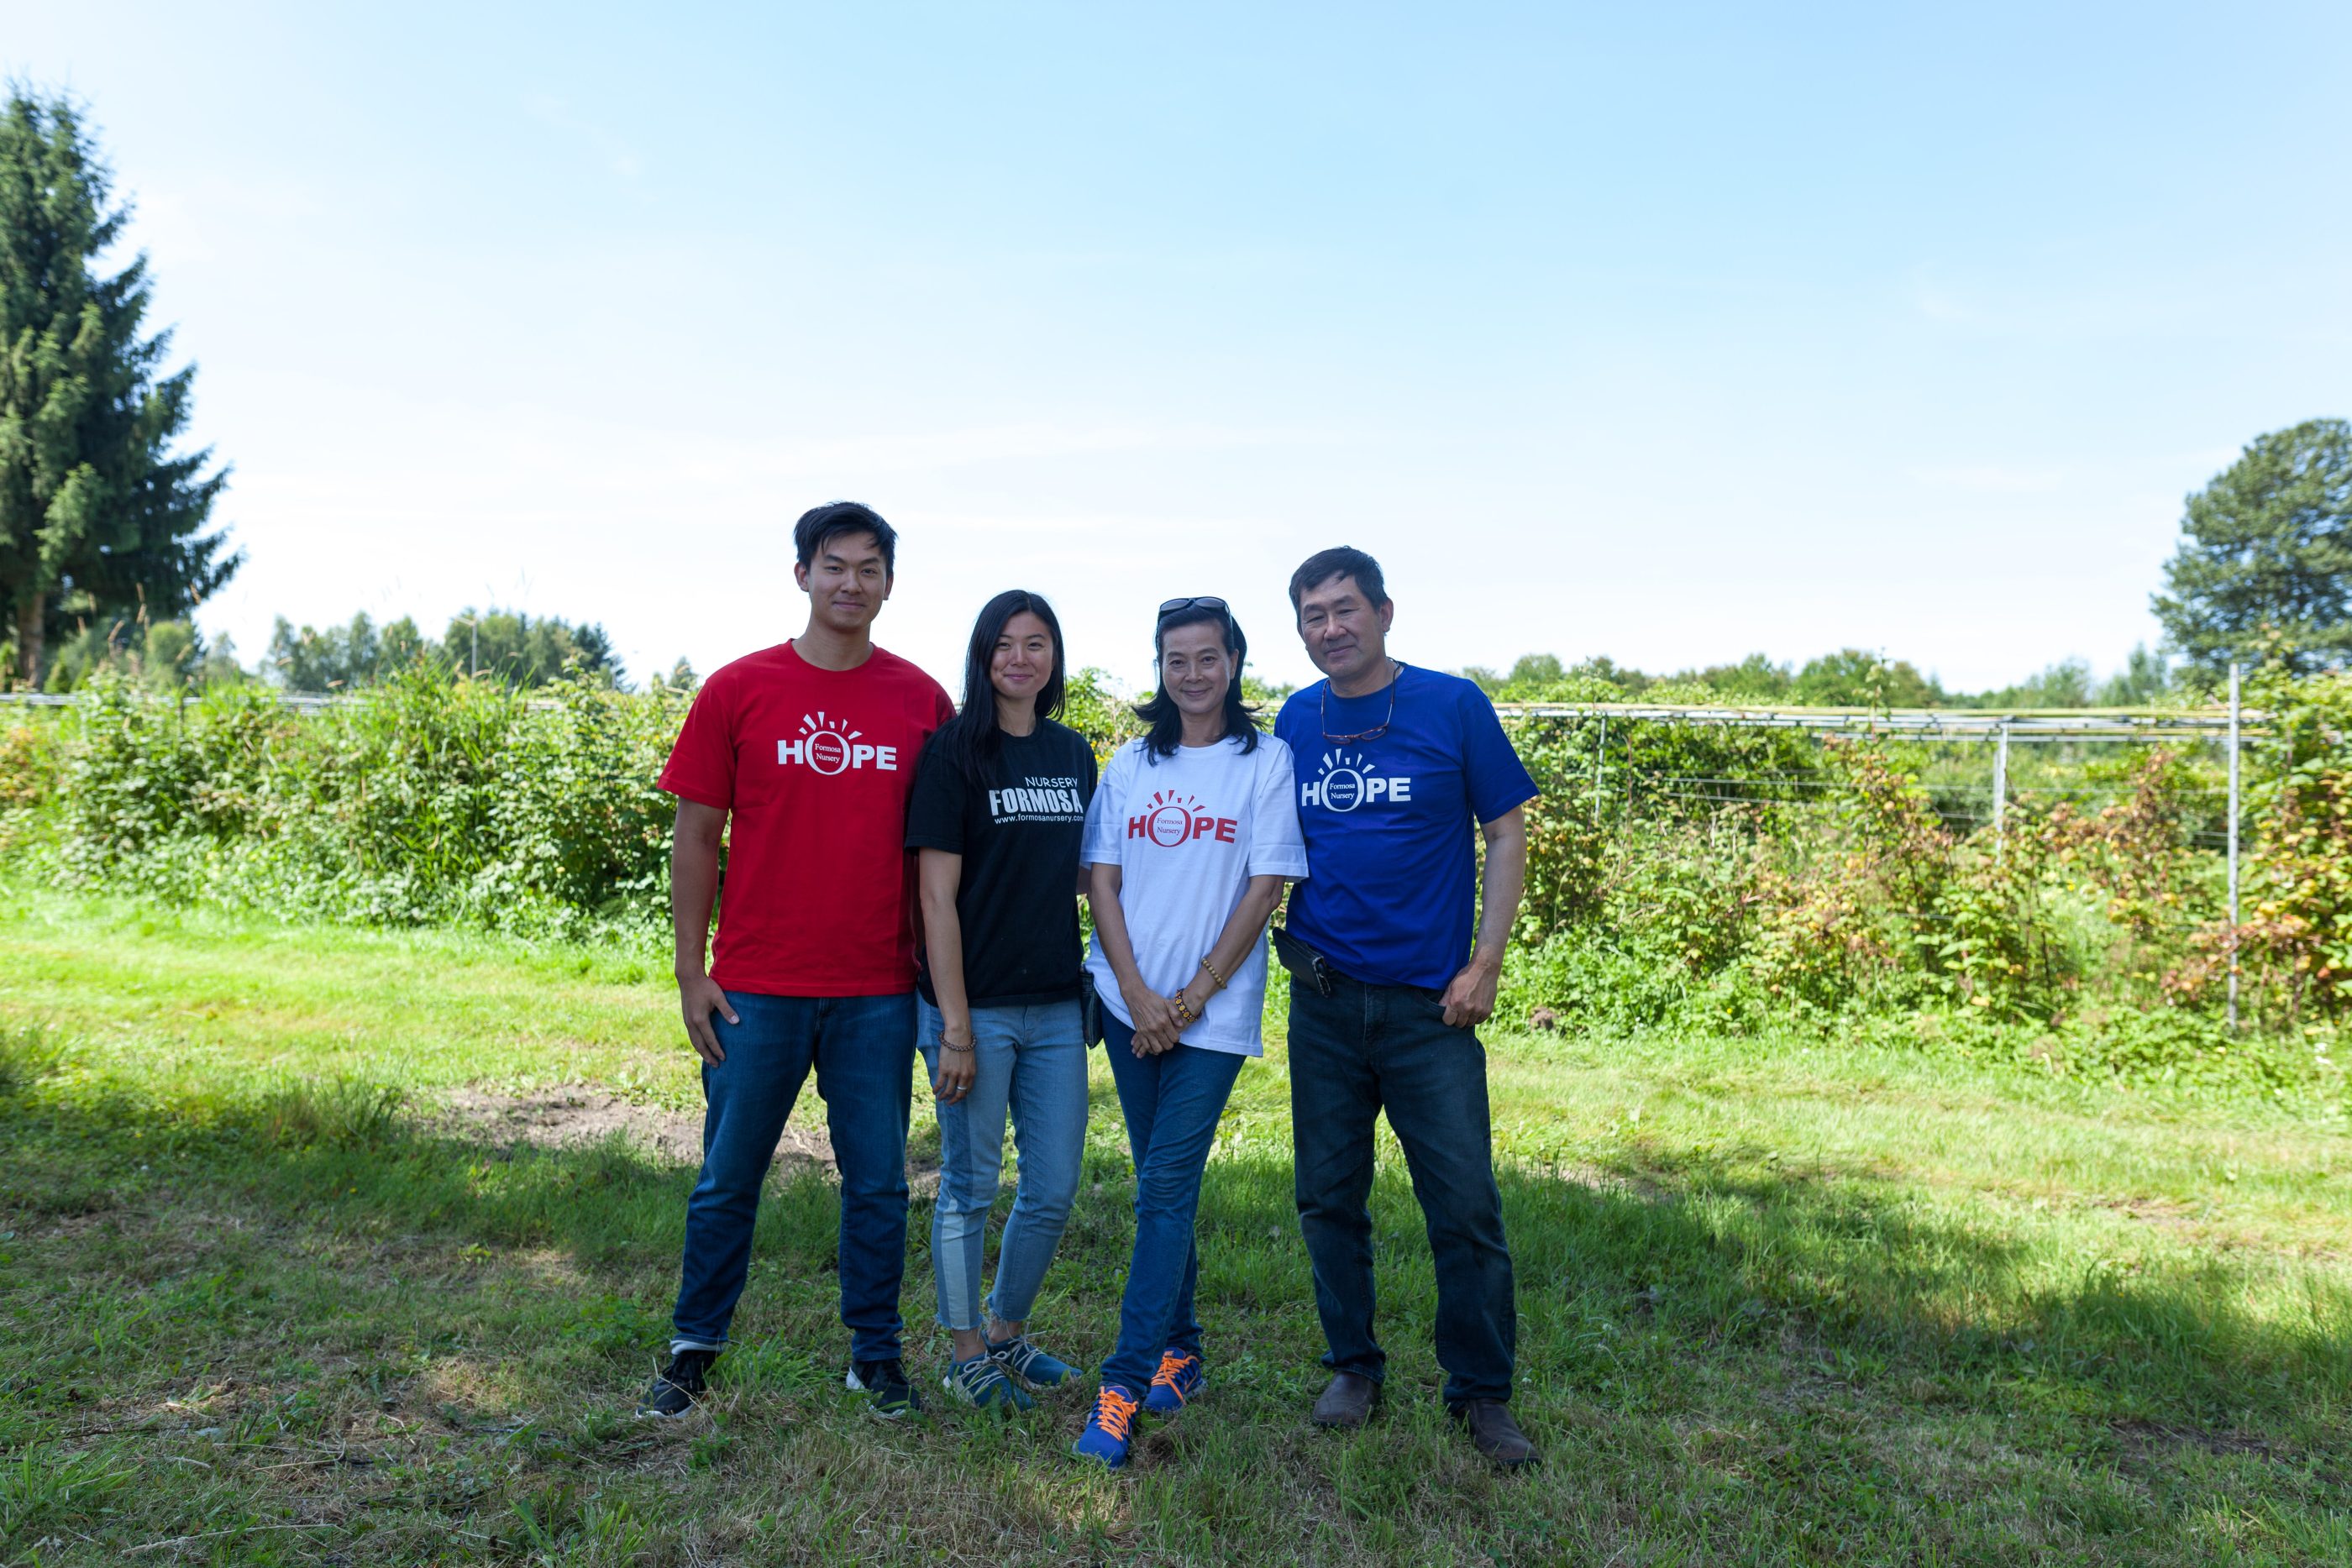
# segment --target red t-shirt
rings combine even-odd
[[[910,991],[915,982],[915,857],[904,848],[907,805],[923,742],[955,712],[946,693],[917,666],[878,648],[856,669],[832,672],[808,664],[789,643],[734,660],[713,674],[697,695],[658,784],[666,792],[731,812],[728,862],[711,974],[724,989],[784,996],[867,996]]]

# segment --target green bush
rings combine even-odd
[[[1639,1028],[1676,1019],[1738,1028],[1795,1014],[1858,1019],[1949,1016],[1946,1039],[2055,1039],[2066,1061],[2136,1072],[2181,1070],[2227,1057],[2219,1026],[2231,933],[2221,913],[2220,770],[2211,759],[2168,749],[2058,761],[2043,747],[2016,762],[2037,783],[2013,792],[2001,835],[1986,821],[1989,752],[1648,719],[1559,715],[1511,717],[1506,727],[1542,792],[1529,806],[1528,889],[1502,990],[1502,1020],[1521,1025],[1541,1009],[1577,1027]],[[103,673],[66,709],[14,715],[0,734],[0,854],[21,873],[320,918],[381,924],[455,923],[567,938],[610,933],[651,945],[665,932],[670,800],[653,785],[692,695],[666,684],[640,695],[576,677],[526,695],[422,667],[307,715],[251,686],[215,686],[169,697]],[[2276,743],[2251,754],[2247,924],[2238,929],[2242,1017],[2274,1042],[2340,1019],[2352,994],[2352,675],[2257,678]],[[1097,671],[1074,679],[1067,716],[1104,755],[1138,729],[1129,706]],[[1620,695],[1599,675],[1561,675],[1546,695],[1578,701]],[[1707,689],[1660,686],[1659,701],[1709,701]]]
[[[50,857],[68,882],[125,883],[172,897],[244,904],[331,918],[391,924],[453,921],[537,934],[658,925],[666,917],[667,836],[675,804],[653,785],[685,710],[686,698],[667,691],[640,697],[578,680],[530,699],[496,685],[420,672],[391,680],[312,716],[294,712],[257,687],[218,687],[178,705],[146,701],[123,684],[100,682],[78,706],[55,799]]]

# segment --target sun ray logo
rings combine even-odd
[[[1209,838],[1226,843],[1235,842],[1237,820],[1207,814],[1196,797],[1167,789],[1152,793],[1142,813],[1128,819],[1128,839],[1143,839],[1162,848],[1175,848],[1197,839]]]
[[[1368,802],[1385,799],[1397,801],[1411,800],[1411,777],[1384,775],[1363,753],[1335,749],[1323,753],[1316,779],[1301,784],[1302,807],[1321,806],[1335,812],[1350,812]]]
[[[871,766],[879,770],[897,770],[897,748],[860,743],[861,731],[850,727],[846,720],[829,719],[822,710],[812,716],[803,716],[799,738],[778,740],[777,748],[779,765],[804,765],[823,775],[830,776]]]

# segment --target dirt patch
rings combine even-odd
[[[2201,1228],[2197,1217],[2185,1206],[2173,1200],[2158,1198],[2105,1198],[2096,1200],[2098,1206],[2156,1227],[2180,1232],[2194,1232]]]
[[[2197,1448],[2216,1455],[2249,1455],[2260,1458],[2279,1458],[2274,1446],[2265,1439],[2242,1433],[2216,1433],[2191,1427],[2134,1419],[2114,1422],[2111,1428],[2126,1446],[2144,1454],[2184,1447]]]
[[[698,1165],[701,1158],[702,1115],[643,1104],[599,1090],[572,1086],[511,1095],[463,1089],[451,1096],[436,1121],[437,1129],[512,1145],[554,1147],[598,1142],[616,1135],[674,1164]],[[803,1125],[797,1116],[785,1131],[777,1154],[777,1165],[834,1165],[829,1139],[822,1126]]]
[[[616,1135],[673,1164],[698,1166],[702,1157],[702,1115],[638,1103],[594,1088],[574,1085],[513,1095],[463,1089],[451,1096],[430,1124],[436,1130],[513,1145],[560,1147],[600,1141]],[[820,1103],[811,1094],[797,1107],[779,1143],[773,1165],[782,1169],[818,1168],[835,1174],[836,1166]],[[937,1191],[937,1160],[912,1156],[908,1164],[910,1189],[921,1195]]]

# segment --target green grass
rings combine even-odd
[[[458,1089],[537,1094],[575,1082],[671,1113],[699,1103],[667,981],[637,955],[302,926],[16,891],[0,915],[0,1563],[1501,1562],[1506,1563],[2339,1563],[2352,1559],[2352,1145],[2339,1104],[2167,1096],[1825,1039],[1495,1038],[1489,1045],[1504,1192],[1519,1275],[1521,1414],[1548,1453],[1540,1472],[1504,1478],[1482,1466],[1442,1418],[1427,1248],[1392,1145],[1374,1198],[1391,1391],[1383,1417],[1351,1437],[1307,1430],[1320,1343],[1289,1196],[1286,1071],[1279,1046],[1244,1072],[1206,1183],[1202,1233],[1213,1392],[1179,1422],[1150,1428],[1128,1475],[1094,1475],[1061,1457],[1082,1415],[1076,1397],[1006,1426],[946,1414],[903,1430],[874,1424],[840,1391],[831,1188],[806,1169],[772,1186],[737,1335],[708,1416],[656,1431],[627,1416],[664,1331],[690,1171],[623,1139],[555,1149],[515,1145],[436,1112]],[[1086,1187],[1035,1323],[1049,1344],[1092,1363],[1109,1348],[1132,1176],[1100,1061]],[[910,1361],[935,1377],[944,1353],[919,1243],[906,1281]],[[919,1101],[917,1155],[937,1145]]]

